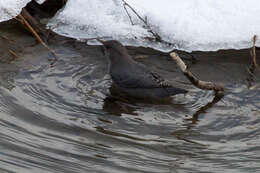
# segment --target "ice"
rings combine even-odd
[[[100,37],[105,37],[105,39],[117,39],[127,45],[144,46],[152,47],[164,51],[168,51],[174,49],[179,49],[187,51],[193,51],[197,50],[206,51],[213,51],[221,49],[238,49],[247,48],[252,46],[252,36],[260,34],[260,7],[258,4],[259,0],[250,0],[246,1],[242,0],[169,0],[124,0],[130,4],[141,17],[147,21],[149,26],[145,25],[129,7],[127,9],[133,21],[134,25],[132,25],[130,19],[125,10],[123,4],[123,0],[68,0],[66,6],[58,12],[47,26],[59,34],[78,39],[84,39]],[[21,10],[30,0],[0,0],[0,22],[10,19],[19,14]],[[154,37],[149,31],[150,29],[161,36],[162,40],[174,44],[172,45],[156,42],[150,38]],[[40,4],[45,0],[35,0]],[[260,46],[260,42],[257,40],[257,46]]]
[[[219,0],[215,1],[211,0],[143,0],[129,0],[125,2],[128,2],[144,20],[146,18],[153,31],[159,34],[163,40],[175,44],[174,47],[147,41],[146,37],[152,37],[151,33],[131,10],[127,8],[134,22],[132,26],[123,6],[122,0],[68,0],[66,7],[59,13],[55,17],[48,25],[55,31],[60,34],[79,39],[98,37],[112,37],[109,39],[117,39],[128,45],[143,45],[166,51],[175,48],[188,51],[193,51],[197,50],[206,51],[213,51],[221,49],[238,49],[247,48],[252,46],[252,37],[256,34],[260,34],[260,7],[257,0],[243,1],[245,0]],[[257,41],[258,46],[260,45]]]
[[[135,38],[147,37],[151,35],[140,25],[131,25],[122,5],[122,1],[102,0],[69,0],[63,10],[59,12],[49,24],[49,26],[56,32],[63,35],[80,39],[84,38],[103,37],[113,37],[114,39],[118,39],[122,41],[127,41],[128,45],[132,41],[135,43],[139,41]]]
[[[31,1],[32,0],[0,0],[0,22],[1,22],[11,19],[16,16],[21,12],[22,8],[26,6],[27,3]]]

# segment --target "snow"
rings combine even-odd
[[[128,7],[128,10],[131,15],[135,25],[132,25],[123,7],[122,0],[68,0],[66,7],[59,13],[55,17],[49,24],[49,27],[59,34],[79,39],[88,38],[109,36],[113,39],[117,39],[128,45],[143,45],[166,51],[176,48],[188,51],[193,51],[197,50],[206,51],[213,51],[221,49],[238,49],[247,48],[252,46],[252,37],[256,34],[260,34],[260,7],[257,0],[250,0],[246,1],[242,0],[219,0],[215,1],[211,0],[143,0],[126,0],[143,18],[147,18],[149,24],[154,32],[158,33],[164,40],[175,44],[175,46],[169,46],[146,41],[145,37],[153,37],[143,25],[144,25]],[[256,45],[260,45],[258,41]]]
[[[31,1],[32,0],[0,0],[0,22],[1,22],[11,19],[16,16],[21,12],[22,8],[26,6],[27,3]]]
[[[246,1],[242,0],[162,0],[125,0],[142,18],[147,20],[149,26],[145,25],[130,8],[126,7],[133,21],[134,25],[132,25],[123,5],[123,0],[68,0],[66,6],[57,13],[53,19],[49,22],[48,27],[59,34],[78,39],[83,39],[101,37],[105,37],[105,39],[115,39],[120,40],[123,44],[128,45],[152,47],[164,51],[168,51],[174,49],[179,49],[187,51],[213,51],[221,49],[238,49],[247,48],[252,46],[252,36],[260,34],[260,7],[258,4],[259,0],[250,0]],[[21,10],[30,0],[0,0],[0,22],[11,19],[19,14]],[[159,43],[147,38],[153,37],[149,29],[160,35],[165,42],[173,43],[173,45]],[[43,3],[46,0],[35,0],[39,3]],[[256,46],[260,46],[260,42],[258,40]],[[94,40],[91,44],[97,44]]]
[[[0,22],[6,21],[11,19],[15,17],[21,12],[22,8],[26,6],[31,0],[0,0]],[[41,4],[47,0],[36,0],[37,3]]]
[[[145,36],[150,36],[146,29],[145,29],[140,25],[131,25],[127,16],[122,6],[121,1],[117,1],[107,0],[106,1],[100,0],[69,0],[63,10],[55,16],[53,20],[49,23],[49,27],[58,33],[69,37],[78,38],[76,39],[99,37],[113,37],[114,39],[118,39],[122,41],[127,40],[128,42],[135,39],[135,37],[139,38]]]

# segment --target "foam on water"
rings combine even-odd
[[[163,40],[176,44],[172,48],[164,45],[160,45],[150,42],[146,42],[144,38],[152,36],[133,12],[128,7],[128,10],[133,19],[134,25],[132,25],[125,11],[121,0],[109,0],[105,1],[101,0],[68,0],[66,7],[56,15],[54,19],[49,23],[49,27],[60,34],[79,39],[86,38],[109,36],[114,39],[118,39],[129,45],[138,45],[142,44],[162,50],[168,50],[174,48],[182,49],[188,51],[200,50],[205,51],[209,51],[221,49],[228,49],[232,48],[237,49],[252,47],[252,38],[254,34],[260,34],[260,7],[257,0],[246,1],[240,0],[232,0],[228,1],[222,0],[215,1],[207,0],[188,0],[184,1],[180,0],[163,0],[159,1],[155,0],[128,0],[127,2],[144,18],[146,18],[153,31],[159,34]],[[260,45],[259,41],[256,45]]]

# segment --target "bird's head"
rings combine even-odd
[[[119,41],[115,40],[103,41],[98,39],[96,39],[104,45],[105,49],[105,51],[111,62],[112,61],[126,61],[124,60],[128,61],[132,59],[131,58],[128,53],[127,50]]]
[[[119,41],[115,40],[103,41],[98,39],[99,42],[102,43],[107,50],[118,50],[121,51],[119,50],[124,49],[124,47]]]

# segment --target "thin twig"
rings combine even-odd
[[[199,115],[206,112],[206,110],[210,109],[212,107],[222,99],[224,95],[222,94],[215,94],[213,100],[200,108],[194,113],[191,119],[187,119],[187,120],[191,120],[192,122],[192,124],[194,124],[198,121]]]
[[[205,90],[214,90],[215,92],[224,91],[224,86],[223,86],[220,84],[198,80],[191,72],[187,70],[187,66],[185,64],[178,55],[177,53],[173,52],[169,54],[171,56],[173,60],[175,60],[178,66],[186,77],[188,78],[190,82],[198,88]]]
[[[130,8],[142,22],[148,27],[149,27],[145,20],[137,13],[135,9],[128,4],[125,0],[122,0],[124,4],[124,6],[126,6]]]
[[[253,45],[251,49],[250,50],[250,54],[252,58],[252,60],[251,64],[247,69],[249,74],[247,78],[248,84],[248,88],[252,88],[250,87],[252,86],[254,81],[255,81],[255,71],[258,66],[257,62],[256,61],[256,49],[255,51],[256,47],[255,45],[256,43],[257,37],[255,34],[253,37]]]
[[[0,35],[1,38],[7,41],[8,41],[9,44],[13,44],[18,47],[22,50],[24,49],[24,45],[18,44],[17,44],[15,40],[11,39],[6,36],[2,35]]]
[[[31,23],[31,25],[38,29],[40,32],[41,33],[42,33],[47,39],[48,35],[44,30],[44,29],[39,26],[40,25],[38,21],[33,18],[29,12],[24,8],[23,8],[21,12],[21,15]]]
[[[125,2],[124,5],[123,5],[126,12],[131,23],[131,25],[134,25],[132,18],[129,13],[126,7]]]
[[[143,19],[136,11],[133,7],[132,7],[124,0],[122,0],[124,4],[123,4],[125,9],[127,9],[125,7],[126,6],[132,10],[135,14],[145,25],[148,29],[148,33],[149,32],[154,36],[157,41],[162,41],[161,37],[159,36],[160,35],[154,32],[153,31],[149,25],[148,26],[147,20]],[[131,17],[130,20],[131,21],[132,21]],[[128,11],[126,10],[127,12],[128,14]],[[129,14],[128,16],[130,16]]]
[[[13,58],[9,61],[9,64],[16,59],[18,59],[19,58],[15,52],[10,49],[10,50],[7,51],[12,55]]]
[[[18,58],[19,58],[15,52],[11,50],[9,50],[9,52],[13,57]]]
[[[28,22],[20,13],[18,16],[22,21],[24,25],[28,28],[39,42],[46,48],[51,52],[55,59],[56,61],[57,56],[55,52],[53,50],[49,48],[47,44],[42,40],[38,34]]]
[[[256,46],[255,46],[257,38],[257,35],[254,35],[253,40],[253,46],[251,52],[252,50],[251,54],[252,53],[251,57],[252,55],[252,64],[253,68],[256,68],[258,66],[256,60],[256,49],[255,51]]]
[[[3,9],[5,13],[9,15],[13,18],[14,18],[18,21],[25,25],[32,33],[35,37],[43,46],[49,50],[54,57],[55,62],[57,60],[57,56],[55,52],[51,49],[48,46],[40,37],[38,34],[29,23],[23,16],[21,13],[16,17],[10,13],[7,9],[3,8],[5,9]]]
[[[1,35],[0,36],[0,37],[8,41],[9,42],[13,42],[13,40],[11,40],[5,36]]]
[[[248,88],[250,89],[253,89],[260,88],[260,83],[256,83],[258,84],[252,85]]]

